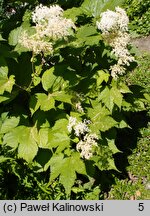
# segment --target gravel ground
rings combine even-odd
[[[147,37],[132,39],[131,41],[139,50],[145,52],[149,52],[150,54],[150,35]]]

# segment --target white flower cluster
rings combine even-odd
[[[78,112],[83,113],[84,113],[84,110],[81,104],[81,102],[79,102],[75,104],[75,106]]]
[[[21,36],[19,40],[19,43],[23,44],[21,45],[23,46],[29,50],[34,52],[35,54],[39,54],[41,52],[46,53],[50,52],[51,54],[53,51],[53,47],[51,42],[44,41],[44,40],[39,38],[38,36],[37,38],[37,34],[36,34],[29,36],[26,31],[24,31]]]
[[[39,23],[45,22],[46,21],[52,18],[58,17],[63,15],[63,10],[60,6],[56,5],[50,6],[51,7],[43,6],[41,3],[40,5],[36,7],[32,14],[32,18],[33,22],[38,24]]]
[[[77,151],[79,151],[82,158],[89,159],[93,156],[93,148],[94,146],[98,146],[96,141],[98,140],[98,136],[95,134],[90,134],[90,129],[88,128],[88,124],[92,123],[91,122],[90,120],[86,120],[86,119],[82,122],[78,122],[76,118],[74,117],[70,117],[69,119],[69,123],[67,127],[69,132],[72,133],[70,132],[74,131],[74,134],[81,139],[78,143],[76,147]],[[82,138],[81,136],[82,134]]]
[[[36,28],[37,31],[41,38],[45,36],[54,40],[64,38],[70,35],[71,32],[70,31],[72,28],[75,29],[75,26],[73,22],[69,19],[64,18],[63,15],[63,9],[59,6],[57,5],[48,7],[46,6],[38,5],[35,10],[32,14],[32,19],[36,24],[35,28]]]
[[[75,117],[69,117],[69,123],[67,127],[67,128],[69,132],[70,133],[71,133],[73,129],[76,124],[77,120]]]
[[[94,146],[98,146],[97,144],[98,136],[95,134],[86,134],[84,137],[84,139],[79,141],[79,144],[78,142],[76,149],[77,147],[77,151],[79,151],[82,158],[89,159],[93,156],[93,148]]]
[[[70,117],[69,119],[69,123],[67,127],[69,132],[71,133],[73,129],[74,131],[75,135],[79,137],[81,136],[79,135],[83,135],[87,132],[89,132],[88,124],[90,124],[90,121],[85,119],[84,122],[78,122],[76,118],[74,117]]]
[[[105,12],[101,14],[101,18],[100,22],[97,22],[97,27],[102,31],[102,35],[104,39],[113,49],[112,48],[112,53],[116,56],[118,60],[117,64],[114,65],[110,67],[112,77],[117,78],[119,74],[120,75],[124,74],[125,72],[125,65],[129,66],[130,62],[134,61],[134,57],[130,55],[129,51],[128,51],[127,47],[128,43],[129,45],[130,37],[127,31],[128,31],[128,26],[129,20],[127,15],[125,11],[119,7],[116,7],[115,12],[108,10]]]
[[[116,12],[108,10],[107,11],[102,13],[101,16],[101,21],[99,22],[97,22],[97,26],[102,32],[107,33],[111,31],[121,30],[122,31],[127,31],[128,29],[129,18],[128,17],[126,13],[122,8],[118,7],[116,7],[115,10]]]
[[[52,47],[53,49],[52,43],[59,39],[65,38],[72,34],[71,30],[76,28],[73,22],[69,19],[64,18],[63,15],[63,10],[60,6],[56,5],[50,6],[51,7],[44,6],[40,4],[40,5],[36,7],[32,14],[32,20],[35,24],[34,29],[35,27],[36,32],[35,34],[30,36],[26,34],[23,32],[19,41],[22,45],[30,50],[31,50],[37,54],[41,51],[45,52],[50,51],[48,52],[52,52]],[[39,46],[39,45],[41,41],[42,45]],[[27,40],[27,43],[24,41]],[[49,47],[48,43],[50,43]]]

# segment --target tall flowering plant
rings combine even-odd
[[[97,199],[101,189],[101,183],[98,183],[102,171],[110,170],[114,169],[118,172],[113,155],[120,152],[116,145],[116,139],[119,130],[126,127],[130,127],[127,120],[127,116],[132,112],[144,109],[145,96],[140,92],[139,96],[134,96],[133,87],[128,86],[120,80],[120,76],[125,74],[134,58],[129,52],[128,47],[130,37],[128,31],[128,18],[125,11],[121,7],[116,7],[113,11],[109,9],[103,12],[100,4],[94,15],[93,8],[93,2],[89,9],[85,2],[78,8],[72,8],[65,11],[58,5],[44,6],[40,4],[32,11],[28,11],[24,14],[22,24],[18,27],[10,32],[8,40],[10,49],[7,55],[1,58],[2,61],[0,73],[0,100],[2,107],[0,122],[0,141],[3,148],[8,147],[14,153],[16,158],[19,158],[32,167],[38,173],[48,173],[49,177],[45,184],[47,189],[57,179],[64,188],[68,198],[71,198],[71,193],[77,193],[85,189],[88,181],[88,190],[92,193],[94,186]],[[44,160],[41,152],[42,150],[45,153]]]

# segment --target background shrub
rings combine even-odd
[[[131,22],[130,25],[130,29],[138,34],[146,35],[150,34],[150,1],[140,0],[125,0],[125,8],[129,17]]]

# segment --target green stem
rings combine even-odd
[[[15,83],[14,85],[23,91],[27,91],[25,90],[27,89]]]
[[[34,52],[31,59],[32,65],[32,73],[33,75],[31,81],[29,85],[26,89],[27,92],[30,92],[31,90],[31,89],[34,79],[35,76],[39,76],[39,73],[34,70],[34,56],[35,58]],[[41,61],[42,66],[43,64],[43,62]]]
[[[38,185],[41,190],[45,193],[49,194],[50,195],[49,191],[48,191],[45,189],[37,182]]]

